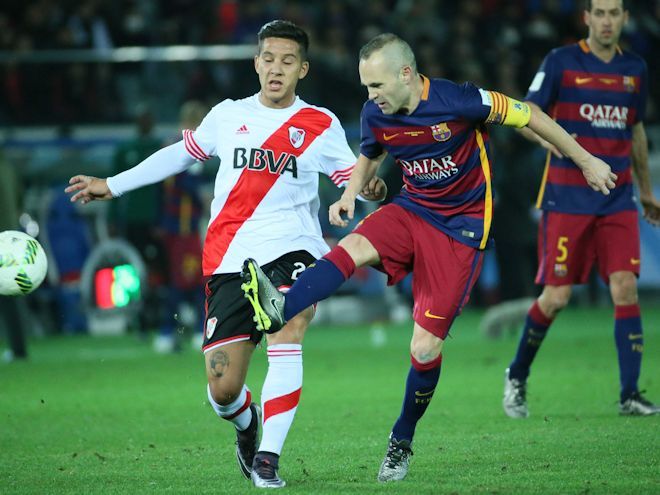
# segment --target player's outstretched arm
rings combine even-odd
[[[108,200],[114,198],[105,179],[82,175],[76,175],[69,180],[69,185],[65,190],[66,194],[74,193],[69,200],[72,202],[80,201],[83,205],[95,200]]]
[[[120,196],[127,192],[162,181],[168,177],[179,173],[191,166],[197,160],[187,153],[183,140],[157,151],[135,166],[114,176],[104,179],[80,175],[74,177],[69,181],[71,185],[65,189],[65,192],[76,192],[71,201],[81,200],[82,203],[100,199],[109,199]]]
[[[639,122],[633,126],[632,133],[632,151],[631,160],[633,169],[639,190],[640,202],[643,208],[644,218],[650,223],[655,226],[660,226],[660,203],[654,196],[651,184],[648,162],[648,142],[643,122]]]
[[[531,114],[528,127],[539,136],[553,145],[564,155],[571,159],[581,170],[587,182],[592,189],[608,196],[610,189],[614,188],[617,177],[606,163],[587,152],[582,146],[551,118],[536,106],[530,106]]]
[[[523,137],[529,141],[536,144],[549,151],[558,158],[563,158],[563,154],[553,145],[541,137],[533,131],[527,126],[520,128],[516,128],[516,131]],[[541,111],[540,107],[538,107],[534,102],[526,101],[527,105],[531,108],[535,106],[537,110]]]
[[[354,218],[355,200],[357,196],[370,182],[375,176],[376,172],[386,155],[384,152],[381,156],[371,159],[361,154],[359,156],[348,183],[344,192],[338,201],[331,205],[329,209],[329,219],[331,224],[337,226],[346,227],[349,222],[341,217],[344,213],[350,221]]]

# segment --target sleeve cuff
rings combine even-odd
[[[119,197],[123,194],[120,191],[119,192],[115,183],[114,176],[113,177],[109,177],[106,179],[106,183],[114,199],[115,198]]]

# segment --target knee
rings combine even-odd
[[[237,380],[220,379],[215,378],[213,379],[209,379],[209,387],[208,389],[209,399],[211,399],[217,404],[222,406],[230,404],[238,398],[244,385]]]
[[[266,338],[267,338],[268,345],[285,344],[301,344],[303,340],[306,330],[314,314],[314,309],[310,307],[305,310],[287,322],[280,332],[272,334],[267,334]]]
[[[546,288],[539,298],[539,304],[542,310],[548,317],[553,318],[563,309],[566,307],[570,299],[571,293],[570,285],[566,287],[556,288],[550,289]]]
[[[629,305],[638,303],[637,284],[636,276],[631,272],[617,272],[610,275],[610,290],[613,302],[616,305]]]
[[[357,268],[365,265],[372,264],[378,261],[378,254],[374,247],[364,236],[357,234],[349,234],[340,241],[339,244],[349,255],[353,260]]]
[[[431,339],[423,341],[417,341],[413,340],[410,351],[413,366],[417,369],[430,369],[439,366],[441,360],[442,340],[436,339],[440,342],[433,342]]]

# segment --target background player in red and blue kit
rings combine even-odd
[[[186,302],[196,309],[203,309],[203,279],[198,276],[202,270],[202,241],[200,233],[200,224],[202,217],[203,199],[199,192],[203,181],[200,172],[187,170],[168,178],[163,181],[160,229],[164,248],[167,254],[168,274],[168,282],[165,287],[167,294],[167,307],[171,309],[179,309],[182,303]],[[189,100],[182,105],[179,114],[179,132],[188,129],[196,129],[208,111],[207,107],[199,101]],[[180,347],[179,337],[175,330],[175,320],[170,313],[162,322],[159,335],[154,342],[154,347],[157,352],[173,352]],[[201,346],[203,338],[202,325],[195,317],[194,324],[189,326],[197,330],[192,337],[193,347]]]
[[[621,50],[617,43],[628,15],[621,0],[595,0],[587,2],[584,19],[589,29],[588,39],[573,45],[555,49],[547,56],[529,89],[526,101],[547,111],[590,152],[606,160],[618,176],[617,186],[609,196],[594,194],[582,177],[574,162],[526,129],[522,133],[550,149],[537,206],[544,211],[539,227],[539,266],[536,282],[544,285],[543,292],[529,310],[516,355],[506,374],[503,404],[506,414],[514,418],[527,417],[526,384],[532,362],[553,320],[569,301],[572,284],[586,283],[595,261],[601,277],[608,283],[615,308],[615,336],[620,372],[620,413],[627,415],[647,415],[659,413],[660,409],[640,395],[638,388],[643,344],[636,278],[640,270],[640,246],[637,207],[633,190],[632,171],[636,176],[639,188],[639,198],[646,219],[654,225],[660,224],[660,203],[654,198],[649,177],[647,141],[643,122],[647,91],[647,71],[645,62],[636,55]]]
[[[414,56],[408,44],[393,34],[384,34],[373,39],[361,49],[359,66],[361,82],[368,88],[369,99],[362,110],[362,132],[361,153],[346,190],[339,201],[329,207],[332,224],[346,226],[341,214],[353,217],[356,196],[371,179],[387,154],[391,154],[402,169],[405,185],[392,203],[380,208],[366,218],[328,254],[302,274],[285,297],[279,294],[253,260],[245,260],[243,290],[252,303],[259,326],[267,331],[276,331],[286,321],[315,302],[328,297],[360,266],[373,265],[386,273],[390,284],[396,283],[409,273],[413,272],[414,326],[411,348],[412,366],[408,376],[401,414],[393,428],[387,452],[378,475],[378,481],[402,480],[407,473],[415,427],[431,400],[439,378],[443,343],[453,321],[460,312],[479,273],[484,249],[488,244],[492,214],[491,168],[485,122],[520,127],[527,125],[579,163],[588,183],[596,190],[607,195],[617,179],[606,163],[588,153],[544,113],[496,92],[482,90],[471,84],[458,85],[446,80],[430,80],[418,73]]]

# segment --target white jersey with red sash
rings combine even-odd
[[[259,102],[258,95],[239,100],[224,100],[213,108],[195,131],[185,130],[183,134],[186,151],[194,158],[202,161],[217,155],[221,161],[216,178],[210,220],[203,253],[203,275],[239,272],[245,257],[252,257],[260,264],[265,264],[289,252],[304,249],[318,258],[328,251],[319,223],[318,174],[325,173],[337,186],[345,186],[355,163],[355,156],[348,145],[343,128],[335,115],[327,109],[310,105],[298,98],[290,107],[283,109],[268,108]]]

